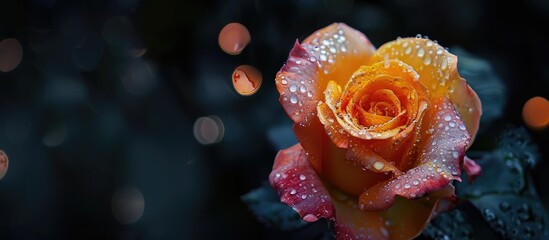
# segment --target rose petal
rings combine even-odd
[[[432,99],[437,99],[441,97],[446,96],[449,85],[458,79],[457,68],[457,57],[446,50],[438,44],[428,39],[416,38],[403,38],[383,44],[371,59],[371,63],[379,62],[385,59],[398,59],[409,65],[419,73],[421,83],[429,89]]]
[[[457,180],[461,181],[460,176],[464,153],[470,141],[470,137],[456,111],[447,98],[440,98],[434,108],[431,116],[426,116],[426,120],[432,119],[432,121],[424,121],[424,126],[432,127],[432,135],[429,135],[425,141],[421,141],[420,154],[417,158],[416,167],[409,170],[404,174],[380,183],[365,191],[360,197],[360,201],[364,206],[365,210],[371,211],[387,209],[394,203],[396,195],[402,196],[409,199],[420,197],[442,188],[447,185],[453,180]]]
[[[269,178],[271,185],[280,197],[281,202],[285,203],[294,208],[300,215],[304,221],[313,222],[321,218],[334,219],[334,208],[330,197],[326,189],[309,162],[306,154],[300,144],[296,145],[281,151],[277,154],[273,168]]]
[[[342,23],[334,23],[313,33],[303,41],[303,47],[307,49],[313,60],[317,62],[320,82],[320,89],[325,89],[328,81],[333,80],[343,86],[347,82],[354,71],[368,62],[370,57],[374,54],[375,48],[364,34]]]
[[[478,129],[479,120],[482,112],[480,100],[474,91],[469,87],[464,79],[460,77],[457,71],[457,56],[450,53],[437,43],[428,39],[416,38],[402,38],[382,45],[371,59],[371,63],[382,61],[385,59],[399,59],[413,67],[419,74],[421,83],[428,88],[432,99],[437,99],[444,96],[449,97],[450,101],[454,104],[466,125],[470,135],[474,137]]]
[[[475,178],[482,174],[482,170],[480,165],[479,165],[473,160],[465,156],[464,158],[463,167],[466,172],[467,173],[469,182],[473,182]]]
[[[389,232],[384,223],[385,221],[379,212],[361,212],[356,205],[351,202],[355,199],[351,199],[350,201],[342,202],[334,200],[334,204],[336,211],[336,221],[334,224],[334,234],[336,239],[340,240],[373,239],[371,240],[384,239],[389,239]]]
[[[478,96],[475,91],[471,88],[463,78],[459,78],[461,79],[455,81],[453,86],[450,87],[449,99],[454,105],[462,118],[469,133],[472,137],[471,143],[473,142],[479,127],[480,119],[482,112],[482,105],[480,100]]]
[[[406,135],[415,125],[415,121],[420,118],[427,106],[426,97],[422,87],[420,83],[416,81],[418,79],[417,74],[411,67],[398,60],[389,60],[370,66],[362,66],[354,73],[350,81],[347,83],[343,92],[341,92],[340,87],[335,81],[330,81],[327,86],[325,93],[324,91],[327,106],[331,109],[336,120],[348,134],[354,137],[367,140],[372,139],[385,139],[393,137],[399,133]],[[393,91],[410,91],[400,97],[404,98],[398,100],[407,106],[407,110],[400,113],[389,121],[383,124],[378,125],[373,128],[366,128],[362,126],[358,126],[349,114],[350,109],[354,104],[351,100],[353,99],[356,92],[368,90],[374,92],[376,86],[381,87],[387,87],[389,80]],[[405,112],[408,119],[405,126],[394,127],[400,122]],[[414,95],[413,98],[408,99],[407,93]],[[340,117],[339,112],[347,111]],[[402,130],[407,127],[409,130]]]
[[[450,186],[434,192],[427,197],[411,200],[401,198],[397,198],[394,205],[390,208],[381,212],[381,216],[386,219],[385,223],[390,235],[390,239],[412,239],[418,236],[428,224],[431,219],[436,216],[441,209],[441,203],[445,202],[449,197],[454,196],[454,189],[451,185],[447,185]]]
[[[317,92],[323,92],[318,87],[318,80],[316,62],[309,61],[309,56],[305,49],[297,42],[296,42],[285,65],[280,70],[277,74],[276,80],[276,87],[280,94],[279,100],[289,117],[296,123],[305,125],[309,124],[311,119],[315,117],[316,113],[316,107],[318,100]]]
[[[361,193],[367,188],[373,186],[379,182],[389,178],[389,175],[383,174],[383,172],[395,170],[391,163],[386,162],[385,160],[367,149],[341,148],[326,151],[322,163],[322,175],[326,177],[333,185],[350,194],[357,195]],[[346,133],[339,123],[335,121],[335,117],[333,113],[325,103],[320,102],[318,106],[318,114],[332,142],[334,147],[338,146],[346,148],[349,141],[349,139],[354,139]],[[378,169],[376,169],[376,162],[378,162]],[[379,164],[384,164],[380,169]]]
[[[429,197],[425,197],[413,200],[409,200],[401,198],[397,198],[394,205],[390,208],[384,211],[359,211],[360,207],[356,205],[356,198],[338,199],[338,197],[332,193],[336,216],[336,221],[334,225],[334,233],[337,240],[344,239],[412,239],[420,234],[429,222],[440,210],[446,209],[440,204],[454,196],[453,186],[449,185],[447,187],[432,193]]]

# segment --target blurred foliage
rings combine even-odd
[[[462,78],[464,78],[478,95],[482,102],[483,112],[480,122],[480,132],[490,127],[494,120],[500,118],[503,113],[507,98],[507,92],[505,86],[493,67],[489,62],[472,54],[460,47],[454,47],[450,49],[452,53],[458,56],[458,71]]]
[[[478,153],[477,162],[482,166],[483,172],[472,184],[465,180],[461,183],[456,184],[457,193],[463,200],[471,202],[478,210],[496,233],[506,239],[549,239],[548,223],[548,215],[536,192],[530,172],[537,160],[537,148],[531,142],[527,132],[521,128],[508,128],[502,135],[500,142],[500,147],[491,152]]]

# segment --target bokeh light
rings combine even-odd
[[[210,116],[206,117],[201,117],[196,120],[193,127],[193,132],[195,137],[198,142],[204,145],[211,144],[219,142],[223,139],[224,133],[224,127],[223,123],[219,117],[215,116]]]
[[[8,169],[9,161],[7,156],[3,150],[0,150],[0,180],[4,177]]]
[[[239,23],[230,23],[225,26],[219,33],[218,42],[222,50],[228,54],[232,55],[236,55],[240,54],[249,42],[250,42],[251,38],[250,34],[247,28],[243,25]]]
[[[243,65],[238,67],[233,71],[232,78],[233,85],[236,91],[243,96],[247,96],[252,95],[257,92],[261,85],[262,81],[262,76],[261,72],[254,67],[249,65]]]
[[[125,88],[131,93],[135,95],[145,95],[151,92],[154,88],[156,84],[155,72],[153,66],[149,63],[139,58],[133,60],[123,67],[121,77],[123,83]]]
[[[119,223],[124,224],[131,224],[137,222],[141,217],[144,211],[145,203],[144,198],[141,192],[138,188],[132,187],[125,187],[117,190],[113,195],[111,204],[113,216]]]
[[[549,124],[549,101],[543,97],[537,96],[530,99],[524,104],[522,114],[524,121],[530,128],[540,130],[546,128]]]
[[[0,71],[7,72],[11,71],[17,67],[20,63],[22,59],[23,53],[23,49],[21,45],[18,40],[11,38],[10,39],[6,39],[0,42]]]
[[[64,123],[60,123],[51,129],[43,136],[42,141],[44,145],[50,147],[54,147],[58,146],[63,143],[67,134],[67,131],[66,126]]]

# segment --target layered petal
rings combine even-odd
[[[457,79],[449,89],[449,98],[452,103],[459,113],[469,133],[472,137],[471,143],[473,142],[479,127],[480,119],[482,112],[482,105],[480,100],[478,96],[474,90],[470,87],[464,79],[460,77],[458,81]]]
[[[271,185],[278,194],[280,198],[281,202],[285,203],[294,208],[300,215],[304,221],[313,222],[321,218],[334,219],[334,208],[330,197],[326,189],[309,162],[306,154],[300,144],[296,145],[281,151],[276,156],[272,171],[269,177]]]
[[[326,152],[334,149],[319,120],[316,116],[317,103],[324,99],[323,92],[329,80],[334,80],[345,83],[359,66],[366,63],[373,54],[375,49],[368,39],[361,33],[341,23],[336,23],[315,32],[300,44],[296,42],[286,63],[276,75],[276,85],[280,95],[280,101],[286,112],[295,123],[294,130],[298,139],[308,154],[314,168],[321,174],[323,168],[321,163],[326,155],[334,155]]]
[[[330,81],[324,93],[327,106],[332,110],[336,122],[351,136],[362,139],[385,139],[393,137],[399,134],[404,137],[412,130],[423,112],[427,107],[427,97],[421,84],[417,81],[418,77],[416,72],[409,66],[399,60],[388,60],[368,66],[362,66],[354,73],[342,92],[336,81]],[[329,119],[323,112],[319,112],[319,119]],[[342,142],[336,144],[340,146],[346,145]],[[330,124],[323,124],[329,127]]]
[[[468,176],[468,180],[471,182],[473,182],[475,178],[482,174],[482,170],[480,165],[479,165],[473,160],[466,156],[464,157],[463,168]]]
[[[355,70],[362,65],[367,64],[369,60],[375,51],[375,47],[371,43],[364,34],[342,23],[334,23],[313,33],[303,41],[303,47],[307,49],[309,54],[313,57],[309,58],[317,63],[320,82],[319,87],[323,90],[331,79],[341,85],[345,85]]]
[[[339,197],[335,194],[331,194],[336,211],[335,212],[334,234],[338,240],[343,239],[411,239],[419,235],[429,222],[441,209],[445,209],[447,205],[446,201],[450,201],[454,196],[454,188],[451,185],[433,193],[427,197],[411,200],[401,198],[397,198],[393,206],[387,210],[381,211],[360,211],[359,207],[356,203],[356,198],[346,197]]]
[[[289,117],[296,123],[304,125],[308,125],[313,118],[316,118],[316,105],[319,100],[317,94],[323,92],[319,87],[316,62],[309,61],[309,55],[305,49],[297,42],[296,42],[286,63],[277,74],[276,80],[276,87],[280,94],[279,100]]]
[[[360,203],[364,205],[364,210],[371,211],[377,211],[389,208],[394,202],[397,195],[410,199],[421,197],[427,194],[442,188],[449,184],[453,180],[457,180],[461,181],[460,176],[465,151],[470,141],[470,137],[464,125],[456,111],[447,98],[440,98],[432,110],[431,115],[426,117],[422,129],[427,129],[427,138],[423,141],[421,141],[420,152],[417,157],[416,166],[402,175],[393,177],[370,188],[360,195]]]
[[[432,99],[437,99],[441,97],[448,97],[460,114],[468,130],[470,135],[474,137],[477,131],[481,113],[482,113],[480,101],[475,92],[469,87],[464,79],[460,77],[457,68],[457,56],[450,53],[437,43],[428,39],[416,38],[402,38],[385,44],[381,46],[370,60],[370,63],[380,62],[386,59],[398,59],[413,67],[419,74],[421,83],[428,89]]]

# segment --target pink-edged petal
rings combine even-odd
[[[375,53],[375,48],[364,34],[342,23],[334,23],[313,33],[303,41],[303,46],[309,53],[313,57],[309,59],[316,61],[319,70],[320,88],[324,90],[329,80],[335,81],[340,85],[344,86],[349,79],[353,72],[361,66],[367,64],[370,58]]]
[[[300,144],[297,144],[280,152],[276,156],[272,171],[269,177],[270,183],[279,196],[281,201],[287,204],[300,214],[304,221],[313,222],[321,218],[334,219],[334,207],[331,199],[326,189],[309,162],[306,154]]]
[[[461,181],[460,176],[465,151],[470,141],[470,137],[464,125],[456,111],[447,98],[440,98],[435,105],[431,116],[426,116],[426,120],[431,119],[431,121],[427,123],[432,134],[427,136],[420,147],[421,150],[416,163],[416,167],[409,170],[404,174],[378,184],[367,190],[360,195],[360,201],[365,210],[370,211],[377,211],[386,209],[393,205],[396,195],[411,199],[418,198],[437,190],[445,187],[453,180]]]
[[[276,87],[280,94],[279,100],[287,114],[295,123],[308,124],[312,118],[316,117],[316,106],[319,98],[318,93],[322,94],[323,90],[319,88],[316,62],[309,61],[309,55],[305,49],[296,41],[288,59],[286,63],[277,74],[276,79]]]
[[[435,198],[439,199],[438,203],[432,214],[431,218],[435,218],[438,214],[449,211],[453,209],[454,209],[458,202],[458,198],[455,194],[455,188],[451,183],[444,188],[428,195],[431,198]]]
[[[475,91],[471,88],[463,78],[459,77],[459,78],[450,89],[449,98],[459,113],[469,133],[472,137],[471,143],[473,142],[479,127],[480,119],[482,112],[482,105],[480,100],[478,96]]]
[[[473,182],[475,178],[482,174],[482,170],[480,165],[479,165],[473,160],[466,156],[464,157],[463,168],[465,171],[467,173],[469,182]]]

